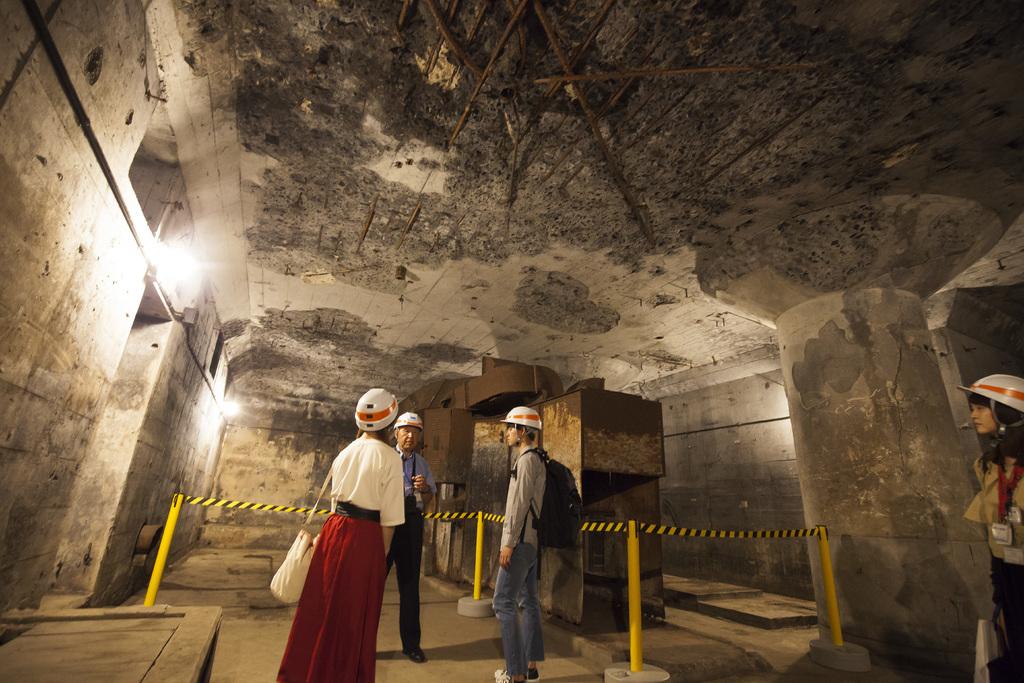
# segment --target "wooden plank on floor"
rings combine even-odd
[[[57,621],[71,621],[96,620],[181,618],[185,613],[185,609],[166,605],[158,605],[151,607],[137,606],[97,608],[49,610],[13,610],[6,612],[2,615],[2,621],[17,624]]]
[[[65,683],[70,680],[79,683],[139,683],[175,632],[143,630],[132,632],[118,632],[116,639],[106,632],[33,635],[31,630],[0,648],[0,681],[32,681],[36,683]]]
[[[185,616],[150,671],[141,680],[145,683],[177,683],[199,681],[214,647],[222,616],[221,607],[189,607]]]
[[[59,635],[83,633],[104,633],[109,635],[124,632],[149,631],[163,631],[170,635],[176,628],[180,619],[116,619],[101,621],[58,621],[41,623],[30,630],[25,636]]]

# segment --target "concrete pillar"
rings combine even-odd
[[[919,296],[896,289],[866,289],[820,296],[793,307],[778,318],[782,365],[790,408],[800,480],[807,523],[829,526],[844,635],[847,640],[870,648],[873,658],[893,659],[921,666],[971,668],[977,613],[989,610],[988,552],[980,526],[962,520],[962,513],[976,488],[961,463],[962,453]],[[827,628],[819,567],[815,557],[813,570],[822,628]]]

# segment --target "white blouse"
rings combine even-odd
[[[355,440],[339,453],[332,465],[332,499],[349,502],[366,509],[380,511],[381,526],[397,526],[404,523],[404,492],[401,459],[389,445],[378,440],[362,437]]]

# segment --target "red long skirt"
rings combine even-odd
[[[277,678],[279,683],[373,683],[375,678],[376,642],[385,582],[385,556],[380,524],[332,514],[325,523],[314,552]]]

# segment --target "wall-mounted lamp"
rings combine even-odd
[[[179,284],[193,280],[199,272],[198,262],[188,252],[183,249],[159,243],[156,249],[155,257],[156,279],[164,287],[172,291],[176,290]]]
[[[240,408],[236,402],[232,401],[223,401],[222,406],[222,410],[224,417],[229,418],[236,416],[239,412]]]

